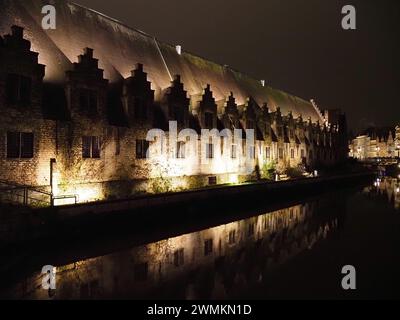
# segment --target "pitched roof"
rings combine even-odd
[[[190,96],[200,94],[206,84],[210,84],[216,101],[225,99],[232,91],[238,104],[244,104],[248,97],[253,97],[260,106],[266,101],[273,112],[279,106],[284,114],[292,110],[294,116],[310,117],[315,122],[322,119],[311,103],[302,99],[269,87],[263,87],[260,81],[240,72],[184,51],[180,56],[174,46],[158,41],[153,37],[127,26],[122,23],[87,8],[61,0],[53,0],[57,13],[57,30],[42,30],[41,25],[42,16],[41,11],[43,6],[48,4],[48,0],[3,0],[0,9],[0,34],[8,34],[12,24],[20,25],[25,28],[25,37],[31,41],[33,50],[39,52],[39,62],[46,65],[45,82],[61,83],[65,82],[65,72],[72,69],[72,65],[85,47],[93,48],[95,57],[99,59],[99,67],[104,70],[105,78],[109,79],[111,83],[120,82],[124,78],[128,78],[136,63],[142,63],[156,93],[156,100],[161,98],[163,91],[171,85],[172,77],[176,74],[180,74],[185,87]]]
[[[390,132],[392,135],[392,137],[395,137],[395,128],[391,127],[369,127],[371,128],[367,128],[362,134],[368,136],[373,139],[378,139],[376,138],[384,139],[385,141],[389,138]]]

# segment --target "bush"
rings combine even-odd
[[[276,167],[274,162],[265,162],[262,168],[261,172],[261,176],[263,179],[274,180],[275,175],[276,171]]]
[[[290,178],[299,178],[303,177],[304,172],[305,172],[302,167],[296,167],[292,168],[290,167],[286,169],[285,174]]]
[[[152,193],[157,194],[167,193],[172,191],[172,184],[170,180],[170,179],[160,176],[151,180],[150,185],[150,189]]]

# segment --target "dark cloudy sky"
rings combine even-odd
[[[400,123],[400,72],[400,1],[390,0],[200,0],[73,0],[78,3],[106,14],[169,43],[182,45],[184,49],[250,74],[260,79],[266,79],[269,85],[290,92],[306,99],[315,98],[321,107],[341,108],[347,113],[350,126],[356,130],[370,124],[389,125]],[[341,28],[341,8],[347,4],[355,6],[357,13],[357,31],[346,31]]]

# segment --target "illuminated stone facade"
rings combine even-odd
[[[345,116],[338,111],[331,110],[337,120],[329,122],[327,116],[322,114],[315,104],[267,87],[261,82],[198,57],[173,50],[167,45],[87,9],[56,0],[57,11],[66,13],[59,18],[57,30],[46,32],[25,19],[16,2],[7,0],[1,13],[5,18],[0,24],[0,30],[5,30],[5,22],[17,22],[24,27],[13,26],[11,34],[4,34],[0,39],[0,180],[27,186],[42,187],[56,195],[77,195],[80,202],[109,198],[121,198],[140,192],[162,192],[201,187],[210,184],[235,183],[267,177],[265,169],[273,167],[283,174],[289,168],[302,167],[310,170],[322,165],[333,165],[347,157]],[[200,143],[196,152],[188,152],[185,142],[168,139],[165,143],[165,150],[157,150],[156,143],[146,142],[146,137],[150,129],[158,128],[168,132],[170,121],[177,121],[178,130],[189,129],[199,134],[204,129],[254,130],[255,140],[254,147],[243,138],[237,145],[228,136],[204,145]],[[70,19],[79,19],[85,31],[67,40],[65,31],[78,25],[67,19],[68,14]],[[40,19],[40,13],[34,14],[42,1],[31,0],[19,3],[30,8],[33,18]],[[76,51],[86,31],[86,40],[94,49],[81,47]],[[105,50],[115,42],[121,52]],[[93,23],[100,24],[89,37]],[[101,44],[92,42],[95,37],[102,38]],[[200,162],[200,158],[208,158],[207,163]],[[253,169],[244,173],[244,167]]]
[[[400,126],[396,126],[394,129],[390,128],[384,129],[378,129],[372,128],[368,130],[364,134],[357,137],[350,143],[350,157],[356,158],[361,160],[381,158],[400,158]]]

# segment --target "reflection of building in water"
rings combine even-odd
[[[308,203],[238,221],[201,231],[172,238],[134,248],[130,250],[90,259],[57,268],[57,288],[54,299],[115,298],[121,297],[130,298],[156,297],[160,294],[164,297],[201,298],[219,298],[230,297],[251,285],[262,281],[265,274],[305,249],[310,249],[318,240],[326,237],[329,231],[338,226],[338,218],[330,216],[315,214],[317,203]],[[37,274],[13,291],[20,297],[39,299],[49,299],[48,291],[41,289],[41,275]]]
[[[386,177],[382,179],[378,179],[374,182],[372,186],[366,187],[364,192],[371,196],[376,196],[385,197],[388,202],[392,203],[396,209],[400,209],[400,182],[398,178]]]

